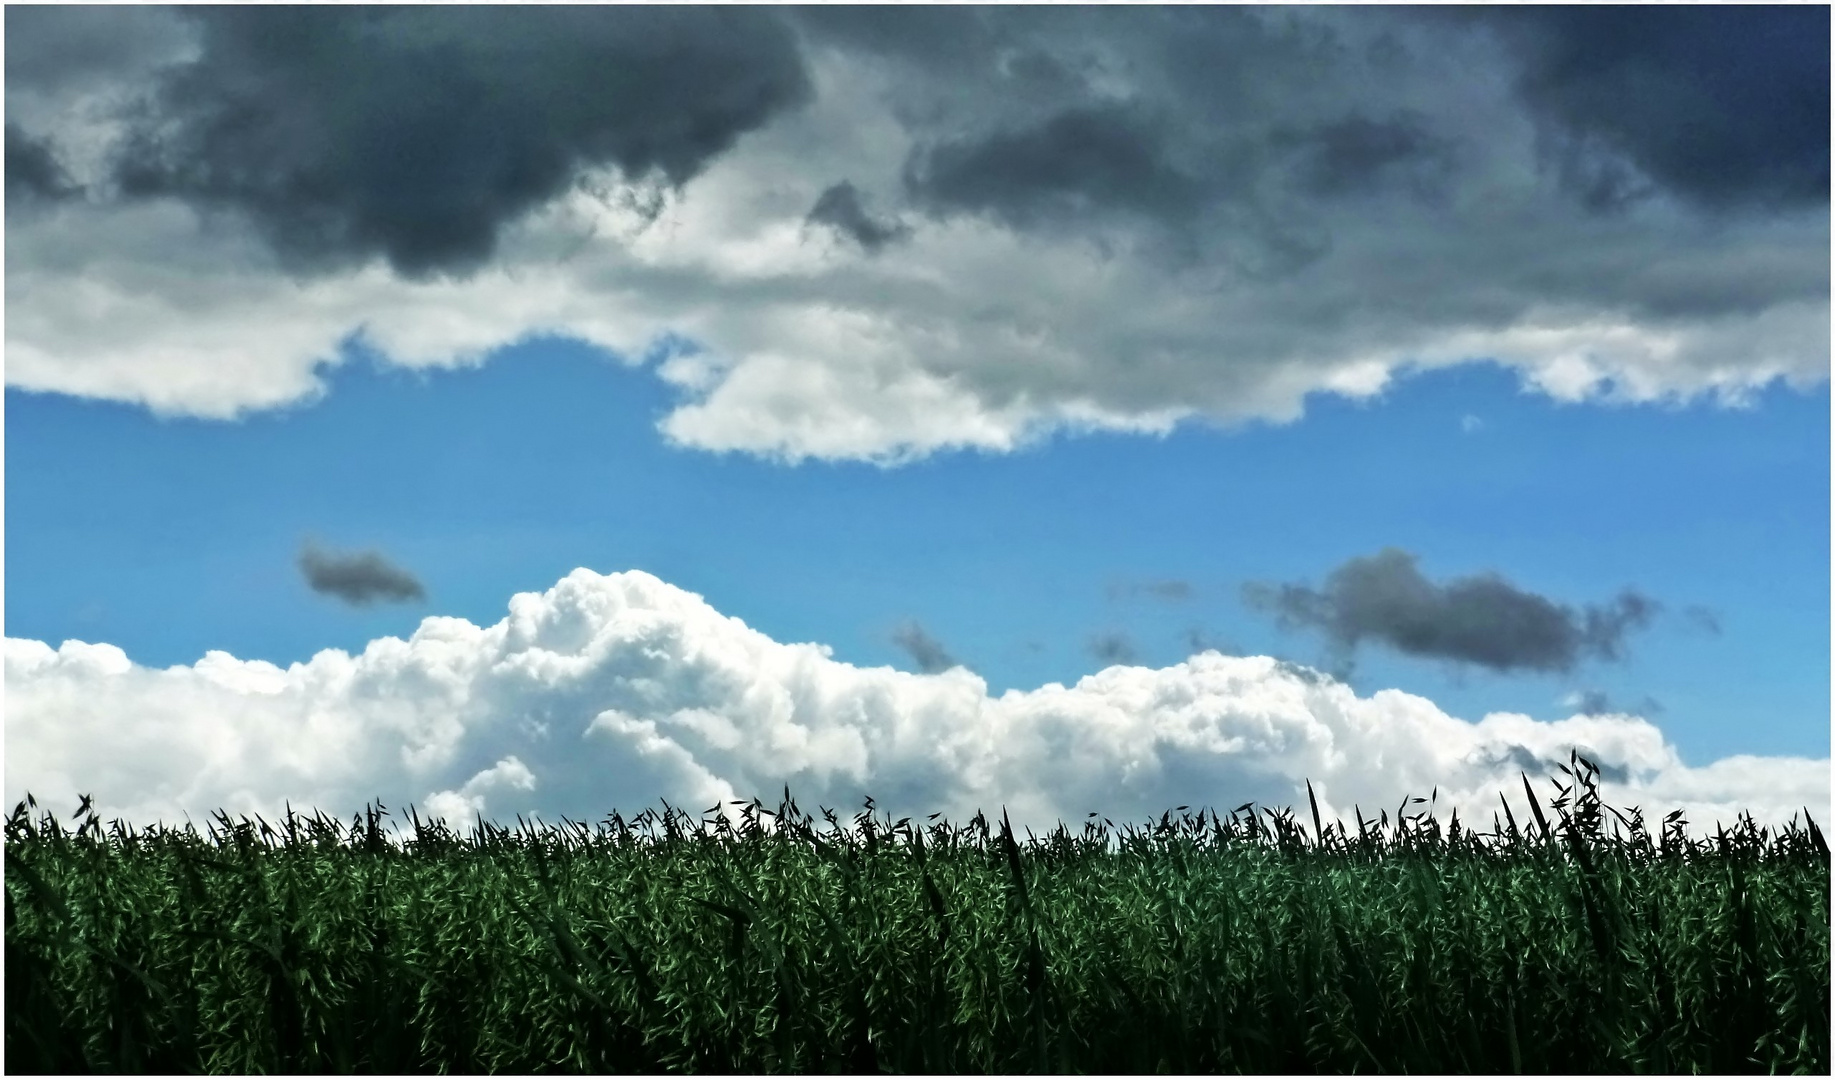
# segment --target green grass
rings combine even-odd
[[[349,823],[291,815],[279,826],[216,814],[207,831],[105,827],[92,811],[71,831],[22,802],[6,824],[6,1065],[13,1072],[1314,1072],[1829,1072],[1830,853],[1814,822],[1774,834],[1751,823],[1692,842],[1673,813],[1658,834],[1597,800],[1596,767],[1575,755],[1568,786],[1521,824],[1509,810],[1483,835],[1419,811],[1336,825],[1245,805],[1226,817],[1202,810],[1116,830],[1105,818],[1022,842],[1006,824],[875,819],[872,801],[846,825],[825,809],[823,830],[786,793],[778,811],[740,804],[738,823],[676,811],[512,831],[479,821],[468,838],[412,815],[412,836],[387,835],[380,806]]]

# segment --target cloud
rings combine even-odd
[[[1378,120],[1353,112],[1300,133],[1278,132],[1274,144],[1290,146],[1298,151],[1294,167],[1296,181],[1305,191],[1322,196],[1350,196],[1372,194],[1396,183],[1421,198],[1432,198],[1442,193],[1458,164],[1454,142],[1434,134],[1420,115],[1405,111]]]
[[[1588,690],[1573,696],[1569,704],[1584,715],[1601,715],[1612,711],[1608,695],[1602,690]]]
[[[1129,664],[1134,662],[1138,655],[1132,641],[1126,633],[1119,631],[1111,631],[1095,635],[1089,640],[1087,648],[1090,655],[1106,664]]]
[[[1166,602],[1178,602],[1191,599],[1196,591],[1189,581],[1178,579],[1163,579],[1159,580],[1134,581],[1111,584],[1108,590],[1110,600],[1141,595]]]
[[[202,824],[214,809],[281,817],[286,803],[348,818],[373,798],[398,811],[410,804],[455,820],[586,820],[669,802],[695,808],[755,796],[774,801],[786,784],[804,806],[858,807],[866,794],[894,815],[1009,810],[1020,828],[1080,822],[1090,810],[1137,823],[1179,804],[1230,809],[1246,801],[1301,808],[1311,778],[1327,820],[1385,808],[1438,787],[1438,812],[1487,829],[1502,791],[1523,817],[1518,769],[1528,769],[1546,798],[1546,778],[1576,748],[1608,769],[1607,801],[1656,814],[1684,807],[1698,835],[1748,809],[1761,824],[1781,824],[1806,805],[1824,822],[1830,800],[1828,760],[1740,756],[1689,768],[1649,721],[1629,716],[1574,716],[1545,722],[1505,712],[1467,723],[1412,695],[1387,689],[1364,698],[1323,674],[1268,658],[1202,653],[1164,669],[1114,666],[1076,682],[990,696],[986,682],[962,667],[931,675],[849,665],[817,643],[781,644],[690,594],[638,571],[606,575],[578,569],[545,592],[513,596],[505,619],[485,628],[457,618],[427,617],[409,639],[380,638],[356,655],[330,649],[286,668],[213,651],[191,666],[143,668],[112,645],[6,639],[5,800],[10,807],[30,791],[46,806],[91,793],[104,820]]]
[[[1618,715],[1655,716],[1663,711],[1662,704],[1647,694],[1635,708],[1624,708],[1617,705],[1606,691],[1598,689],[1587,689],[1567,695],[1561,703],[1583,715],[1593,716],[1614,714]]]
[[[959,662],[945,649],[942,643],[932,636],[916,621],[909,621],[896,628],[892,635],[892,642],[909,654],[922,673],[930,674],[945,671],[958,666]]]
[[[152,75],[166,64],[184,60],[191,50],[181,13],[170,7],[139,6],[110,11],[87,5],[20,5],[4,12],[6,35],[17,44],[6,52],[4,77],[10,112],[15,94],[29,102],[34,96],[93,91],[97,84],[123,78],[142,79]]]
[[[1131,213],[1174,226],[1194,219],[1204,198],[1200,184],[1170,161],[1167,137],[1153,120],[1124,105],[1072,107],[1024,128],[998,130],[976,137],[945,140],[923,148],[906,168],[906,185],[921,204],[942,211],[986,212],[1017,228],[1030,228],[1086,218],[1105,211]]]
[[[1202,627],[1192,626],[1184,629],[1181,634],[1181,641],[1189,653],[1199,653],[1209,651],[1216,651],[1226,655],[1240,655],[1245,651],[1233,642],[1213,636],[1211,632]]]
[[[7,123],[4,128],[5,190],[7,206],[12,209],[36,200],[61,200],[79,195],[82,189],[72,181],[48,140],[32,138],[15,124]]]
[[[1660,607],[1655,601],[1629,588],[1608,603],[1575,609],[1518,588],[1495,573],[1459,578],[1438,585],[1421,575],[1414,555],[1391,547],[1374,555],[1352,558],[1330,573],[1322,590],[1298,584],[1250,583],[1244,597],[1251,606],[1274,613],[1284,626],[1318,629],[1347,653],[1366,639],[1380,642],[1409,655],[1477,664],[1498,671],[1566,672],[1587,657],[1613,662],[1623,658],[1625,636],[1646,626]]]
[[[907,237],[911,231],[909,227],[895,221],[885,221],[872,216],[864,209],[858,189],[850,182],[842,181],[824,190],[805,219],[812,223],[826,225],[842,236],[852,240],[867,252],[877,252],[892,242]]]
[[[1682,610],[1682,614],[1689,625],[1713,635],[1719,635],[1722,631],[1720,616],[1713,609],[1700,605],[1689,605]]]
[[[318,593],[335,597],[351,605],[366,606],[378,600],[395,601],[419,600],[426,598],[423,586],[412,574],[388,561],[379,552],[337,553],[325,551],[309,542],[303,549],[297,562],[309,588]]]
[[[624,178],[682,185],[742,136],[806,96],[807,80],[789,31],[778,16],[760,9],[661,8],[417,9],[312,9],[261,7],[183,9],[197,23],[201,50],[193,62],[170,69],[148,88],[146,116],[133,123],[117,154],[112,177],[129,198],[172,197],[208,210],[232,210],[247,217],[289,265],[311,268],[362,263],[379,254],[399,273],[470,272],[492,257],[503,226],[558,195],[589,172],[610,166]]]
[[[1499,31],[1521,63],[1517,86],[1525,101],[1554,129],[1552,149],[1569,184],[1594,208],[1615,208],[1640,190],[1632,172],[1657,187],[1708,205],[1802,203],[1829,203],[1830,54],[1827,45],[1830,26],[1827,6],[1777,6],[1746,11],[1708,6],[1672,9],[1523,7],[1488,11],[1484,20]]]
[[[1527,390],[1565,401],[1741,403],[1771,383],[1822,384],[1829,364],[1829,207],[1803,163],[1828,154],[1827,129],[1789,119],[1801,64],[1749,65],[1742,35],[1702,31],[1750,21],[1761,39],[1792,18],[1737,7],[1705,17],[1657,7],[1602,19],[1650,29],[1648,56],[1629,51],[1635,35],[1588,43],[1592,14],[1425,13],[1373,8],[544,9],[528,19],[472,8],[205,10],[180,16],[145,8],[7,19],[16,54],[43,43],[73,64],[8,66],[8,120],[34,145],[48,139],[84,193],[8,224],[7,385],[143,404],[161,414],[226,417],[315,399],[355,344],[407,368],[473,364],[530,335],[572,336],[647,369],[676,397],[658,427],[675,445],[784,460],[867,460],[891,466],[953,449],[1007,452],[1055,435],[1297,420],[1314,394],[1369,398],[1412,372],[1483,361],[1514,370]],[[1672,85],[1716,99],[1699,126],[1692,106],[1658,107]],[[1637,107],[1618,122],[1601,106],[1621,90]],[[668,340],[693,341],[697,352],[644,360]],[[1563,58],[1596,54],[1612,61],[1599,75]],[[1824,82],[1804,107],[1827,112]]]

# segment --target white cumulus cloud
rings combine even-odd
[[[1456,806],[1467,824],[1488,828],[1503,792],[1523,820],[1522,769],[1547,799],[1549,777],[1575,747],[1605,768],[1607,803],[1642,806],[1650,823],[1681,807],[1699,834],[1748,810],[1760,824],[1781,825],[1806,806],[1824,824],[1831,804],[1828,760],[1739,756],[1691,768],[1650,721],[1630,715],[1577,715],[1548,722],[1510,713],[1462,721],[1420,697],[1388,689],[1365,697],[1322,674],[1267,658],[1202,653],[1163,669],[1115,665],[1076,682],[990,696],[984,681],[963,667],[928,675],[845,664],[821,644],[777,642],[686,592],[639,571],[603,575],[580,568],[546,591],[513,596],[505,619],[486,628],[458,618],[427,618],[409,639],[379,638],[356,656],[332,649],[286,668],[212,652],[192,666],[139,667],[114,645],[6,639],[6,800],[9,807],[28,793],[63,814],[90,793],[103,816],[138,824],[204,822],[215,809],[279,818],[287,806],[349,818],[372,799],[454,822],[601,818],[669,803],[692,810],[756,796],[773,806],[786,784],[802,806],[857,810],[868,795],[894,815],[1009,813],[1016,824],[1045,832],[1060,820],[1076,826],[1091,811],[1137,823],[1180,804],[1229,810],[1247,801],[1305,811],[1309,778],[1327,819],[1376,814],[1436,788],[1442,821]]]

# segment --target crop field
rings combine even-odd
[[[1502,803],[1488,833],[1437,821],[1418,798],[1353,826],[1244,805],[1228,816],[1183,807],[1141,827],[1100,820],[1038,838],[977,814],[965,824],[874,817],[872,801],[850,822],[802,814],[787,790],[778,810],[738,803],[738,820],[679,811],[509,831],[480,820],[468,838],[412,815],[413,835],[388,833],[380,805],[345,825],[321,815],[273,824],[217,814],[206,831],[106,827],[92,811],[70,829],[22,801],[5,832],[6,1066],[10,1072],[269,1072],[1580,1073],[1828,1073],[1830,1068],[1830,854],[1814,821],[1772,833],[1743,816],[1737,829],[1692,841],[1672,813],[1653,837],[1640,816],[1601,805],[1595,766],[1576,755],[1552,800]]]

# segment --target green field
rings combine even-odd
[[[736,824],[674,811],[511,832],[480,821],[467,838],[413,817],[413,835],[389,834],[378,806],[349,823],[295,816],[277,825],[219,814],[207,829],[134,831],[89,815],[69,831],[23,802],[8,820],[5,839],[6,1065],[8,1072],[924,1072],[928,1073],[1493,1072],[1830,1072],[1830,857],[1815,823],[1774,833],[1752,824],[1692,842],[1673,813],[1653,837],[1638,816],[1600,805],[1594,766],[1578,756],[1559,797],[1477,833],[1419,810],[1346,825],[1244,806],[1226,817],[1200,810],[1116,830],[1106,819],[1021,841],[1005,823],[876,820],[872,804],[848,822],[802,814],[787,791],[777,812],[745,803]]]

